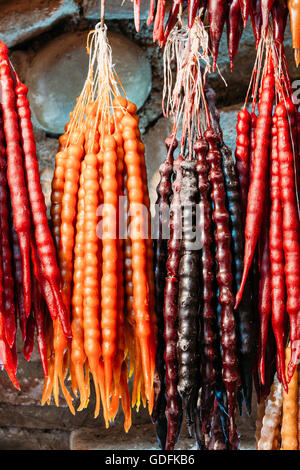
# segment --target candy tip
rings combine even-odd
[[[263,359],[260,360],[259,369],[259,375],[261,383],[264,387],[265,384],[265,367],[263,361]]]
[[[126,423],[124,425],[124,429],[126,433],[128,433],[131,427],[131,422]]]
[[[21,388],[18,382],[18,381],[15,376],[10,378],[12,379],[11,380],[15,388],[19,391],[21,391]]]

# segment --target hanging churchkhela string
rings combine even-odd
[[[247,21],[251,21],[255,42],[257,47],[262,36],[265,37],[269,24],[273,27],[275,39],[279,44],[283,44],[284,35],[288,14],[290,18],[292,39],[296,65],[299,65],[300,35],[299,21],[300,13],[298,0],[232,0],[228,1],[218,0],[172,0],[170,8],[167,8],[166,0],[149,0],[147,25],[153,27],[153,41],[157,41],[160,46],[164,46],[171,32],[176,26],[178,19],[183,14],[187,20],[188,28],[192,28],[195,20],[199,19],[205,23],[211,44],[211,53],[213,61],[213,69],[216,70],[220,41],[223,33],[227,32],[227,45],[231,71],[233,68],[234,60],[238,50],[240,41],[243,31],[247,26]],[[133,3],[135,29],[139,32],[140,24],[141,0],[131,0]]]
[[[147,185],[144,158],[144,148],[141,140],[136,113],[136,106],[120,95],[121,85],[113,66],[111,50],[107,40],[106,26],[101,21],[88,37],[88,49],[90,60],[86,81],[66,129],[66,134],[60,138],[60,149],[56,156],[56,166],[52,187],[52,204],[51,208],[53,233],[56,234],[58,258],[63,280],[62,289],[72,328],[72,340],[68,342],[61,334],[61,326],[57,321],[53,321],[53,340],[50,346],[52,353],[49,358],[52,375],[45,384],[43,402],[49,402],[52,392],[58,404],[58,381],[71,411],[75,413],[71,396],[64,383],[66,375],[70,371],[73,394],[80,396],[80,410],[88,405],[90,390],[89,373],[93,379],[96,396],[95,416],[99,415],[101,403],[106,426],[114,419],[118,410],[120,397],[125,417],[124,427],[127,432],[131,424],[131,400],[128,385],[129,374],[135,373],[135,383],[132,400],[139,407],[140,399],[152,411],[154,395],[153,384],[156,343],[156,320],[154,308],[154,291],[146,276],[151,268],[153,253],[144,236],[145,224],[142,213],[136,211],[137,206],[146,202],[144,192]],[[126,241],[118,237],[119,221],[124,217],[118,201],[125,193],[128,201],[128,213],[131,218],[129,236]],[[129,281],[129,263],[131,271],[130,277],[131,291],[122,287],[123,269],[126,285]]]
[[[241,321],[234,311],[234,299],[237,288],[233,282],[233,261],[231,251],[236,235],[231,235],[238,229],[242,234],[242,219],[238,196],[233,196],[230,208],[233,209],[232,224],[226,202],[230,199],[229,190],[238,184],[235,172],[223,172],[222,134],[216,118],[217,112],[211,99],[207,99],[206,76],[211,69],[208,47],[208,35],[201,21],[196,19],[191,29],[178,26],[171,31],[164,49],[165,77],[164,92],[164,111],[173,121],[173,134],[166,140],[167,145],[179,143],[179,155],[174,159],[170,146],[165,162],[161,165],[161,181],[158,187],[158,194],[166,175],[162,170],[168,168],[168,194],[165,204],[169,205],[170,221],[170,237],[167,247],[167,271],[165,286],[163,315],[165,350],[166,403],[160,402],[164,409],[167,423],[164,440],[161,429],[156,429],[161,447],[169,450],[173,449],[179,436],[183,414],[191,435],[195,435],[198,448],[214,448],[219,447],[234,448],[238,446],[235,419],[238,388],[241,384],[239,369],[239,334],[238,325]],[[217,378],[221,379],[225,392],[224,408],[220,409],[216,394]],[[220,438],[220,416],[225,410],[229,418]],[[174,79],[169,64],[176,58],[176,74]],[[244,394],[248,404],[252,385],[248,379],[249,392]],[[173,166],[173,185],[170,184],[169,165]],[[217,312],[218,304],[222,319],[218,325]],[[245,323],[252,320],[246,313],[243,319]],[[236,222],[233,215],[237,213],[241,214]],[[174,407],[174,413],[169,413],[171,403]],[[241,260],[241,252],[236,255]]]

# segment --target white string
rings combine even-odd
[[[121,95],[120,88],[124,91],[116,73],[112,58],[112,50],[107,37],[107,26],[102,22],[104,11],[104,0],[101,4],[101,18],[100,22],[96,24],[95,28],[89,35],[87,41],[87,48],[89,56],[88,70],[84,85],[76,103],[73,113],[67,145],[74,131],[80,129],[84,129],[84,123],[86,116],[86,107],[88,103],[96,103],[97,107],[96,112],[96,117],[93,130],[96,133],[99,124],[101,138],[103,138],[104,131],[109,122],[113,109],[112,102],[115,97]]]
[[[173,128],[178,129],[180,119],[182,124],[181,141],[181,152],[186,147],[189,153],[189,158],[192,158],[193,146],[193,136],[198,135],[201,128],[200,120],[204,117],[200,117],[205,97],[202,91],[206,80],[207,73],[211,72],[211,55],[209,49],[209,39],[208,34],[202,22],[197,18],[194,23],[192,28],[178,24],[171,32],[166,42],[163,56],[164,70],[163,105],[163,114],[173,120]],[[172,71],[172,65],[176,66],[176,70]]]

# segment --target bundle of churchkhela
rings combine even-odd
[[[194,435],[199,449],[238,449],[239,441],[235,419],[238,404],[246,403],[247,409],[251,412],[252,378],[252,368],[255,361],[253,299],[251,284],[247,283],[244,297],[238,309],[234,310],[235,297],[240,285],[243,269],[243,222],[239,183],[231,150],[224,143],[213,91],[207,87],[206,78],[211,69],[207,32],[201,21],[196,18],[192,28],[177,27],[172,30],[166,43],[164,54],[165,66],[164,111],[173,121],[173,133],[166,139],[167,155],[159,170],[161,178],[157,190],[158,233],[155,238],[154,260],[159,346],[157,350],[153,420],[156,424],[157,435],[161,448],[168,450],[174,449],[185,418],[190,434]],[[176,62],[176,76],[173,80],[169,59]],[[171,230],[166,238],[166,224]]]
[[[249,113],[245,105],[238,115],[236,157],[240,183],[242,189],[245,225],[245,247],[243,276],[236,300],[237,306],[243,297],[245,284],[253,277],[253,271],[258,281],[256,310],[258,314],[258,352],[255,382],[259,401],[268,396],[275,372],[286,393],[288,393],[289,384],[296,370],[300,354],[300,308],[299,304],[300,274],[299,267],[300,253],[299,188],[299,139],[298,134],[300,114],[292,100],[292,90],[283,50],[279,48],[270,31],[266,41],[262,39],[259,44],[258,53],[253,75],[252,90],[252,106]],[[290,359],[286,371],[284,350],[289,341],[291,350]]]
[[[150,234],[151,229],[145,158],[145,148],[141,140],[136,106],[121,95],[122,87],[113,65],[111,49],[107,40],[106,25],[99,23],[88,37],[89,66],[86,81],[63,134],[60,138],[52,185],[51,208],[52,226],[62,278],[62,293],[71,326],[72,339],[68,340],[58,319],[54,320],[48,343],[49,375],[44,387],[42,403],[50,402],[52,393],[58,406],[60,386],[71,411],[75,413],[71,394],[65,384],[66,375],[70,374],[73,395],[80,398],[79,410],[88,406],[90,391],[90,373],[93,380],[96,397],[95,417],[99,415],[101,402],[106,426],[114,419],[118,411],[120,399],[125,415],[124,427],[127,432],[131,424],[131,405],[139,408],[141,400],[151,413],[153,405],[153,382],[157,339],[156,334],[157,328],[154,299],[153,252]],[[129,377],[134,373],[134,378],[131,396],[128,385]]]
[[[250,17],[256,44],[258,46],[261,36],[265,36],[269,25],[273,26],[275,39],[282,43],[288,15],[290,16],[292,37],[296,64],[299,65],[300,35],[300,9],[298,0],[231,0],[227,1],[221,0],[172,0],[169,5],[166,0],[149,0],[149,12],[147,20],[147,26],[153,25],[153,40],[158,42],[161,47],[165,44],[170,33],[180,18],[184,18],[191,29],[196,18],[200,19],[208,28],[210,44],[209,50],[213,58],[213,68],[216,68],[220,42],[223,33],[226,28],[228,51],[231,69],[233,68],[233,62],[238,50],[240,39]],[[135,26],[138,32],[140,26],[140,12],[141,0],[133,0]]]
[[[45,199],[42,190],[30,109],[27,95],[28,89],[20,80],[10,62],[8,48],[4,43],[0,42],[0,89],[1,93],[0,114],[0,228],[0,357],[1,363],[15,387],[20,389],[17,377],[17,351],[16,347],[18,324],[20,328],[24,357],[29,360],[32,353],[36,333],[39,352],[45,378],[50,374],[47,365],[47,346],[46,341],[48,326],[52,319],[60,320],[64,335],[71,336],[71,327],[61,293],[60,286],[61,278],[56,258],[54,244],[47,218]]]

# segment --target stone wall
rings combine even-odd
[[[50,202],[50,193],[58,135],[62,130],[85,78],[87,61],[87,55],[85,49],[87,33],[98,21],[100,0],[23,0],[16,2],[0,0],[0,39],[9,46],[11,61],[22,79],[30,88],[30,101],[33,113],[42,184],[48,207]],[[3,370],[0,374],[0,449],[40,449],[157,448],[154,429],[145,410],[133,416],[134,425],[127,436],[122,429],[122,413],[110,430],[105,430],[103,419],[93,419],[93,394],[88,408],[72,416],[62,398],[59,408],[53,404],[40,406],[43,377],[38,355],[35,350],[28,364],[23,358],[22,343],[18,344],[18,377],[21,387],[21,393],[14,389]],[[170,130],[170,124],[162,115],[161,105],[163,72],[161,51],[152,41],[152,30],[145,25],[148,1],[142,0],[141,16],[142,20],[140,32],[136,32],[133,23],[132,5],[129,0],[121,7],[122,0],[108,0],[106,18],[116,67],[130,98],[138,104],[142,131],[147,153],[147,162],[151,199],[155,200],[155,189],[158,179],[157,169],[165,154],[164,141]],[[252,31],[249,25],[243,35],[233,72],[229,72],[225,33],[221,44],[219,62],[221,76],[214,73],[210,80],[217,93],[226,143],[233,148],[235,136],[235,119],[247,90],[255,57],[255,50]],[[240,421],[240,430],[244,447],[253,447],[255,412],[251,418],[243,417]],[[288,59],[292,78],[297,78],[297,72],[292,59],[291,42],[288,25],[286,42]],[[184,431],[178,448],[190,448],[193,444]]]

